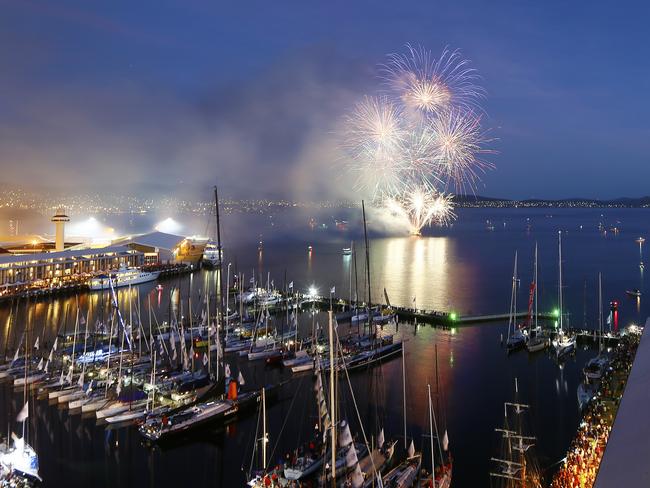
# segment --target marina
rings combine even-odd
[[[124,324],[135,323],[130,339],[133,352],[142,351],[142,361],[138,360],[138,355],[125,354],[121,361],[119,351],[122,333],[112,339],[114,348],[110,356],[111,367],[119,369],[121,363],[126,376],[123,387],[128,392],[143,379],[145,392],[155,383],[157,400],[152,404],[152,390],[143,396],[133,396],[129,401],[118,403],[105,397],[103,379],[98,377],[90,395],[78,386],[84,365],[83,357],[100,357],[88,352],[101,343],[105,352],[109,344],[102,342],[113,337],[89,336],[92,340],[84,340],[83,326],[78,323],[75,330],[78,299],[80,315],[85,317],[85,323],[94,325],[106,319],[111,309],[115,310],[110,291],[87,292],[60,298],[43,297],[32,303],[24,298],[5,308],[5,328],[2,335],[7,338],[4,354],[10,359],[26,328],[21,331],[19,324],[31,323],[18,317],[31,317],[43,348],[42,357],[47,359],[57,334],[67,330],[65,334],[68,354],[74,347],[78,358],[70,386],[58,387],[61,372],[54,370],[51,382],[56,387],[44,396],[37,391],[48,381],[38,373],[37,365],[33,362],[34,374],[30,373],[25,377],[25,368],[16,365],[14,374],[33,382],[31,390],[36,399],[31,408],[32,429],[42,441],[34,443],[38,453],[46,439],[53,441],[58,437],[72,435],[75,443],[86,444],[90,438],[91,445],[103,452],[118,456],[125,443],[132,449],[144,442],[136,451],[144,463],[150,456],[167,458],[167,452],[174,459],[178,450],[201,456],[194,446],[203,445],[206,438],[220,439],[214,448],[226,463],[229,455],[226,446],[236,442],[240,450],[232,452],[232,456],[241,456],[253,446],[246,441],[256,426],[262,385],[267,391],[266,403],[272,449],[280,456],[296,448],[294,439],[309,439],[308,422],[295,422],[297,398],[306,404],[313,403],[312,385],[315,369],[311,348],[317,344],[327,344],[327,319],[330,297],[311,296],[303,283],[311,283],[309,278],[293,282],[294,292],[286,294],[281,286],[277,293],[277,301],[261,300],[265,305],[259,306],[254,298],[245,305],[240,306],[237,296],[248,279],[238,279],[242,284],[233,286],[236,274],[231,266],[229,279],[231,290],[228,299],[229,307],[238,313],[230,314],[228,327],[219,332],[222,342],[221,351],[224,356],[220,365],[219,377],[224,377],[226,365],[240,397],[236,400],[219,400],[219,395],[202,397],[203,385],[208,388],[209,380],[203,380],[200,371],[208,371],[205,357],[209,358],[213,375],[217,362],[217,347],[210,347],[211,354],[205,356],[197,344],[206,344],[205,338],[210,337],[209,344],[216,340],[216,335],[207,328],[207,304],[209,303],[211,322],[216,321],[219,313],[217,306],[218,270],[201,270],[179,275],[162,276],[156,281],[130,287],[114,288]],[[572,328],[578,340],[578,348],[575,353],[562,361],[559,371],[557,360],[548,352],[528,353],[524,350],[506,354],[505,339],[508,317],[512,315],[517,321],[525,322],[529,312],[495,314],[492,300],[485,301],[482,309],[489,313],[473,314],[464,306],[444,308],[460,311],[452,323],[449,312],[426,312],[420,307],[425,306],[428,310],[439,307],[422,299],[417,311],[422,315],[416,319],[408,314],[409,307],[400,306],[406,301],[395,290],[387,287],[387,293],[391,300],[391,310],[395,315],[391,321],[373,326],[391,341],[395,341],[395,347],[386,342],[386,356],[381,351],[383,346],[377,347],[377,360],[373,359],[375,353],[353,352],[345,359],[337,360],[337,375],[347,375],[342,368],[344,363],[353,389],[363,393],[357,400],[361,411],[369,410],[403,412],[402,400],[398,398],[389,401],[384,388],[380,386],[380,378],[390,378],[387,383],[401,391],[401,355],[405,357],[408,404],[407,423],[408,437],[413,439],[415,449],[423,454],[420,463],[422,470],[431,464],[430,450],[418,438],[428,430],[426,394],[415,393],[413,382],[435,383],[435,369],[429,369],[429,377],[417,373],[416,361],[426,361],[436,347],[440,361],[439,371],[440,381],[444,386],[447,407],[436,414],[447,426],[454,455],[454,485],[464,486],[484,478],[479,477],[472,481],[469,473],[462,468],[467,461],[483,463],[488,474],[490,458],[496,453],[487,444],[484,448],[486,452],[481,461],[477,461],[474,449],[468,448],[474,435],[465,429],[487,429],[488,425],[472,423],[465,426],[461,416],[450,414],[473,397],[469,393],[477,381],[487,381],[487,375],[465,377],[462,386],[453,379],[458,374],[464,374],[465,368],[458,370],[459,364],[468,364],[470,355],[491,350],[490,357],[495,369],[508,371],[509,382],[504,381],[490,396],[500,395],[504,399],[509,398],[508,391],[512,391],[512,382],[517,377],[522,396],[526,396],[534,410],[545,410],[543,398],[554,398],[553,402],[565,403],[560,411],[564,417],[563,422],[567,422],[567,414],[576,427],[582,415],[576,400],[576,392],[585,367],[600,341],[609,348],[616,347],[620,337],[607,326],[600,340],[597,329]],[[285,354],[278,367],[270,359],[275,355],[271,342],[258,342],[263,359],[251,361],[247,356],[252,344],[240,336],[234,336],[239,321],[237,314],[248,309],[252,321],[247,325],[249,333],[255,335],[256,323],[259,330],[274,329],[280,336],[283,329],[287,341],[283,347],[289,355]],[[400,464],[407,450],[399,436],[401,417],[380,415],[371,415],[371,424],[380,421],[386,436],[396,440],[394,465],[384,473],[392,479],[403,475],[408,480],[412,464]],[[332,296],[334,315],[339,314],[338,327],[343,349],[356,346],[343,346],[343,339],[352,341],[359,332],[368,333],[367,320],[357,323],[345,318],[344,311],[350,308],[350,302],[346,298]],[[538,433],[538,449],[546,459],[562,459],[571,442],[574,432],[568,427],[550,438]],[[2,405],[14,412],[20,411],[19,385],[10,387],[5,380],[0,387],[4,399]],[[227,464],[221,464],[204,475],[222,477],[221,484],[245,482],[227,468]],[[332,253],[324,258],[330,268],[335,260],[342,266],[342,280],[335,285],[340,290],[346,290],[346,257]],[[556,379],[540,391],[542,384],[532,387],[525,379],[536,370]],[[538,315],[541,329],[552,337],[556,315],[552,312]],[[176,364],[181,365],[185,361],[189,369],[183,374],[167,372],[164,363],[176,353]],[[164,435],[163,418],[171,419],[171,425],[180,427],[181,435]],[[330,371],[327,349],[323,349],[321,373],[326,378]],[[189,414],[198,416],[189,425],[198,425],[188,430],[183,427],[183,422],[174,420]],[[236,352],[228,352],[228,347],[233,347],[235,339],[242,343],[247,354],[243,357]],[[158,337],[166,337],[163,353],[159,345],[149,353],[150,334],[155,344]],[[41,456],[39,473],[52,473],[48,458]],[[620,306],[621,314],[637,314],[625,301]],[[495,402],[485,413],[498,417],[499,403]],[[86,364],[86,384],[89,375],[96,371],[92,362]],[[108,445],[103,441],[97,446],[92,440],[100,432],[106,432],[98,437],[107,439]],[[114,469],[115,476],[133,476],[133,472]],[[188,384],[193,386],[181,388],[176,394],[168,388],[174,385]],[[256,274],[266,287],[268,275],[260,270]],[[376,241],[372,246],[376,253],[383,253],[381,241]],[[47,317],[57,316],[57,325],[47,327]],[[580,304],[569,298],[569,309],[580,310]],[[444,316],[446,321],[424,320],[427,316]],[[274,245],[267,244],[265,254],[274,255]],[[169,317],[176,321],[176,327],[169,331]],[[89,473],[83,482],[98,482]],[[181,336],[186,342],[186,358],[182,351]],[[550,473],[558,469],[551,467],[545,478],[551,484]],[[15,321],[6,313],[12,309],[17,315]],[[227,396],[227,382],[218,387]],[[342,394],[346,397],[344,411],[350,407],[348,394]],[[555,304],[546,301],[544,307],[553,310]],[[557,420],[547,414],[542,423]],[[118,478],[110,475],[107,482],[118,482]],[[470,414],[472,408],[465,406],[460,409]],[[384,294],[378,289],[373,294],[379,298]],[[243,385],[239,384],[237,376],[242,373]],[[194,354],[189,354],[190,344],[194,344]],[[165,470],[157,462],[155,471]],[[52,316],[53,307],[59,308],[57,314]],[[295,320],[299,326],[295,329],[290,325]],[[240,400],[243,406],[235,417]],[[507,301],[502,297],[503,308],[507,308]],[[211,291],[208,299],[205,292],[209,287]],[[443,398],[436,395],[434,385],[434,400]],[[132,374],[135,382],[128,386]],[[75,347],[74,336],[80,337]],[[358,295],[366,294],[365,287]],[[556,438],[563,431],[562,440]],[[508,295],[503,289],[498,294]],[[548,276],[550,282],[557,276]],[[114,315],[115,325],[120,321]],[[188,314],[192,306],[191,321]],[[150,367],[155,363],[156,372]],[[166,476],[175,477],[171,472]],[[573,247],[569,240],[569,250]],[[119,371],[113,370],[116,377]],[[5,403],[13,397],[11,403]],[[498,419],[493,425],[499,425]],[[363,456],[359,454],[360,463]]]
[[[0,87],[0,488],[649,488],[650,315],[644,249],[650,228],[647,102],[650,4],[634,0],[621,7],[599,0],[592,2],[373,2],[100,2],[16,0],[3,3]]]

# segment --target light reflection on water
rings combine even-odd
[[[417,308],[495,313],[508,311],[512,257],[519,249],[523,284],[529,280],[534,242],[540,243],[540,309],[551,309],[556,300],[556,238],[558,226],[570,230],[564,242],[567,308],[573,323],[582,324],[586,308],[589,326],[595,324],[595,279],[602,270],[604,301],[619,298],[622,324],[644,321],[647,309],[643,300],[625,299],[624,290],[637,287],[643,291],[643,273],[638,266],[638,248],[633,239],[646,232],[646,213],[622,213],[623,230],[618,237],[601,237],[595,229],[599,216],[587,211],[581,213],[561,212],[552,219],[534,213],[532,232],[525,229],[525,215],[505,211],[488,214],[494,222],[509,221],[492,232],[484,231],[485,212],[464,213],[453,229],[431,231],[438,235],[422,238],[372,238],[371,245],[372,301],[383,301],[384,287],[393,305],[413,306],[415,296]],[[428,442],[420,436],[428,430],[426,384],[436,391],[435,345],[438,352],[439,405],[442,423],[447,425],[455,459],[454,487],[488,486],[489,457],[495,455],[498,444],[493,429],[501,424],[503,401],[512,399],[514,378],[518,377],[522,399],[532,404],[532,429],[538,437],[541,466],[549,466],[563,456],[578,420],[576,393],[581,366],[594,352],[582,349],[561,368],[548,356],[519,353],[508,357],[499,344],[506,325],[502,323],[449,330],[435,329],[427,325],[400,324],[397,334],[403,336],[406,346],[407,412],[408,432],[420,446]],[[256,420],[255,414],[223,429],[205,429],[191,442],[182,442],[153,450],[144,448],[134,430],[107,431],[90,421],[70,416],[63,410],[37,402],[36,413],[30,420],[30,437],[41,455],[41,469],[50,486],[184,486],[190,469],[193,485],[240,486],[242,459],[250,460]],[[226,259],[232,263],[232,271],[245,273],[245,285],[253,273],[265,282],[268,271],[280,287],[286,272],[298,292],[315,283],[325,295],[332,285],[340,296],[349,296],[351,271],[353,292],[357,280],[360,298],[366,297],[364,247],[360,235],[309,233],[291,240],[265,238],[263,252],[258,252],[258,241],[245,234],[235,236],[239,241],[227,245]],[[146,329],[150,302],[155,325],[181,309],[187,314],[190,289],[193,309],[201,304],[208,288],[214,291],[218,283],[216,270],[162,280],[163,290],[158,292],[153,284],[118,291],[118,301],[124,306],[132,301]],[[389,437],[402,435],[402,362],[398,358],[374,370],[350,375],[363,417],[384,426]],[[268,406],[271,444],[280,441],[276,454],[295,448],[310,435],[316,413],[309,374],[288,385],[278,402]],[[1,350],[16,344],[29,323],[37,332],[45,328],[42,344],[51,343],[57,330],[73,330],[77,297],[69,296],[18,304],[19,316],[10,325],[7,305],[0,308]],[[250,388],[290,377],[290,373],[228,358],[235,373],[241,368]],[[89,293],[78,296],[81,310],[91,309],[92,323],[109,313],[107,293]],[[13,418],[22,405],[22,393],[11,394],[5,386],[0,387],[0,420]],[[356,242],[358,280],[354,277],[354,258],[340,254],[353,237]],[[301,316],[302,334],[311,330],[311,315]],[[319,313],[314,319],[324,326],[327,316]],[[341,409],[353,420],[349,402]],[[175,288],[181,289],[170,302],[170,296]],[[519,303],[525,303],[525,285]],[[586,300],[583,292],[587,280]]]

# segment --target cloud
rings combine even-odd
[[[336,140],[337,122],[369,80],[361,67],[323,51],[313,50],[286,59],[246,81],[207,88],[189,97],[131,81],[108,80],[102,85],[85,86],[63,83],[28,86],[0,82],[0,88],[11,102],[4,116],[0,114],[0,161],[3,167],[3,180],[32,186],[36,184],[63,189],[134,192],[183,192],[194,196],[218,182],[225,196],[249,198],[291,196],[315,199],[340,196],[341,182],[336,182],[337,166],[341,162]]]

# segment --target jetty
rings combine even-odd
[[[650,317],[646,321],[644,329],[625,388],[600,465],[595,482],[595,488],[615,488],[623,486],[627,488],[646,487],[650,486],[650,468],[648,464],[650,457],[650,421],[647,414],[647,407],[650,402],[650,339],[648,329],[650,325]]]

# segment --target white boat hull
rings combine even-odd
[[[90,280],[89,287],[90,290],[109,290],[111,287],[111,281],[114,288],[122,287],[131,285],[133,286],[153,281],[159,277],[160,273],[158,270],[154,272],[140,272],[132,277],[121,277],[118,272],[115,277],[101,279],[99,278],[94,278]]]

